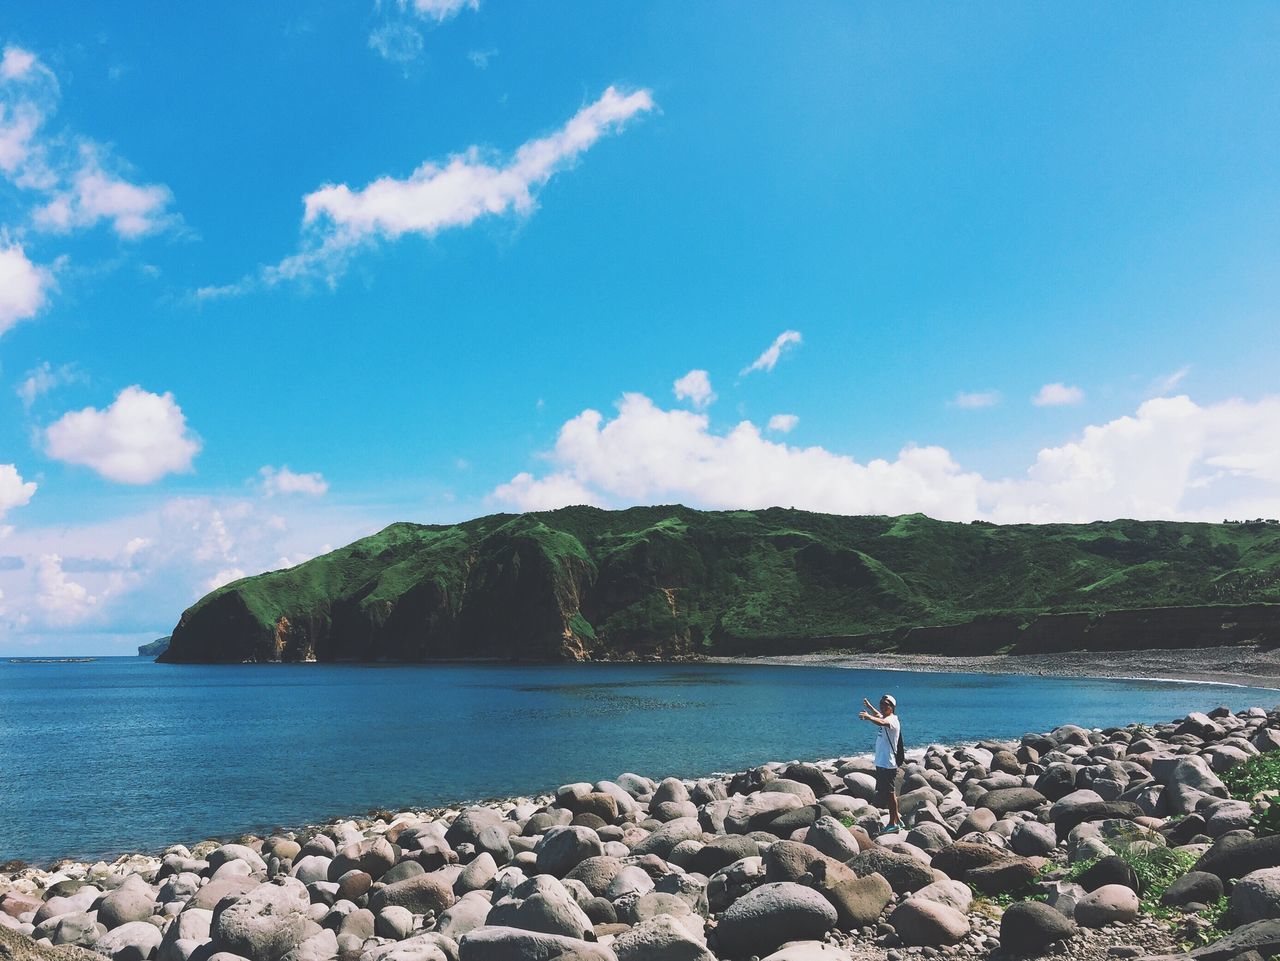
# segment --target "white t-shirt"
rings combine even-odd
[[[881,768],[897,768],[896,753],[900,735],[900,720],[895,713],[887,717],[887,725],[878,725],[875,743],[875,766]]]

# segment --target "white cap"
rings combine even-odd
[[[883,701],[887,701],[890,705],[896,709],[896,699],[891,694],[885,694],[881,696]]]

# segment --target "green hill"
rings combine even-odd
[[[788,652],[829,648],[927,650],[942,652],[1211,645],[1255,641],[1280,643],[1280,584],[1280,525],[1270,522],[1209,524],[1120,520],[1078,525],[1004,525],[940,522],[924,516],[838,516],[791,510],[708,512],[672,506],[610,511],[581,507],[518,515],[491,515],[448,527],[401,523],[291,569],[243,579],[215,590],[184,612],[162,661],[414,660],[470,657],[548,660]]]

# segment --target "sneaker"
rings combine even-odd
[[[900,832],[901,829],[901,825],[897,823],[890,823],[883,828],[879,833],[882,834],[894,834]]]

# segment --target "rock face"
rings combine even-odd
[[[236,581],[209,594],[184,612],[161,659],[170,662],[418,660],[464,656],[539,660],[800,652],[833,647],[888,647],[907,652],[971,653],[1198,646],[1280,639],[1280,592],[1235,566],[1240,555],[1263,557],[1280,549],[1280,528],[1123,521],[1077,526],[974,526],[909,517],[843,517],[788,510],[701,512],[677,506],[608,512],[582,507],[540,513],[489,516],[447,527],[401,524],[296,567]],[[1124,571],[1156,563],[1167,573],[1136,588]],[[1025,556],[1037,556],[1040,574],[1032,583],[1017,574]],[[1000,807],[1035,802],[1032,796],[1012,795],[991,800]],[[988,609],[1014,609],[1040,616],[989,615]],[[1226,584],[1236,604],[1217,604]],[[759,598],[747,613],[742,596]]]

